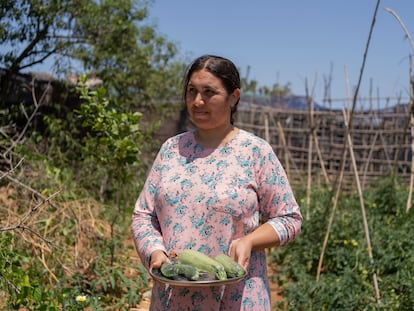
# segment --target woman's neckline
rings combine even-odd
[[[236,127],[232,127],[231,129],[224,137],[220,142],[216,143],[208,144],[210,143],[203,143],[199,141],[201,140],[197,138],[197,130],[193,130],[195,131],[193,133],[196,144],[206,150],[211,149],[217,149],[221,148],[225,146],[239,133],[240,129]]]

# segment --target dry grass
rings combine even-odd
[[[94,272],[94,264],[98,258],[109,262],[110,258],[103,258],[99,251],[102,248],[98,247],[111,239],[111,226],[102,214],[104,210],[102,204],[91,199],[81,199],[63,202],[54,199],[39,206],[39,201],[35,196],[23,193],[10,185],[0,187],[0,231],[11,231],[15,236],[13,247],[24,249],[42,265],[47,274],[47,281],[52,288],[63,278],[69,280],[76,274],[82,275],[85,280],[92,280],[97,277]],[[131,237],[127,236],[122,238],[124,249],[115,252],[115,268],[123,270],[128,278],[139,279],[138,271],[139,259],[134,250]],[[6,297],[7,293],[0,291],[0,297]],[[120,235],[121,233],[114,231],[113,235]],[[0,309],[4,307],[0,302]]]

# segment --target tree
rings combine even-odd
[[[269,96],[287,96],[291,95],[290,83],[286,83],[285,85],[280,85],[278,82],[274,83],[271,89],[267,86],[262,86],[258,87],[258,81],[249,78],[251,67],[247,65],[246,75],[243,77],[241,77],[241,88],[244,93],[256,94],[257,90],[260,95]]]
[[[1,92],[5,92],[4,83],[14,74],[50,59],[55,59],[56,72],[60,75],[77,68],[80,73],[89,72],[103,80],[112,97],[122,99],[122,105],[137,107],[156,107],[157,101],[176,96],[180,77],[179,73],[183,67],[179,61],[175,60],[177,49],[175,45],[162,36],[157,34],[155,26],[147,25],[144,20],[148,17],[150,0],[106,0],[102,1],[84,0],[5,0],[0,2],[0,66],[5,67],[7,71],[6,77],[4,77]]]
[[[290,83],[287,83],[284,85],[283,86],[278,83],[274,83],[273,86],[272,90],[270,92],[271,95],[274,96],[287,96],[291,95]]]

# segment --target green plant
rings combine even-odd
[[[32,259],[29,253],[27,253],[25,248],[16,248],[14,240],[15,238],[13,234],[9,232],[1,233],[0,246],[0,288],[7,292],[6,301],[8,309],[19,310],[23,307],[32,310],[47,310],[49,311],[60,310],[59,303],[61,300],[56,292],[45,287],[41,271],[36,270],[36,266],[32,266]],[[72,290],[67,293],[66,297],[74,297],[74,291]]]
[[[408,196],[399,180],[391,179],[387,175],[368,187],[364,192],[373,251],[374,265],[370,263],[367,253],[358,196],[350,191],[340,197],[325,256],[320,279],[316,281],[316,271],[322,246],[322,239],[326,225],[325,199],[313,192],[310,209],[310,220],[304,221],[302,234],[292,243],[284,247],[275,249],[270,253],[269,262],[274,265],[280,265],[281,272],[270,277],[284,287],[284,301],[274,307],[279,310],[410,310],[414,303],[412,284],[414,280],[414,243],[412,238],[414,231],[412,224],[414,220],[414,213],[406,214],[404,200]],[[372,275],[376,272],[382,301],[378,304],[375,297]],[[316,192],[322,191],[316,188]]]
[[[126,221],[130,209],[123,207],[131,205],[131,188],[140,186],[140,172],[144,171],[140,162],[140,154],[145,146],[144,137],[139,127],[141,113],[122,112],[114,107],[103,88],[91,91],[81,84],[79,90],[84,101],[79,110],[69,113],[66,120],[47,118],[48,136],[33,132],[25,144],[16,146],[16,152],[26,158],[25,171],[32,173],[21,177],[21,183],[29,183],[28,189],[41,189],[28,195],[23,192],[13,194],[12,206],[0,207],[0,218],[18,223],[26,209],[25,205],[30,206],[32,197],[51,195],[57,187],[63,190],[53,203],[31,214],[24,224],[30,229],[29,237],[25,237],[26,242],[18,239],[19,235],[12,235],[0,247],[2,266],[0,281],[7,285],[4,292],[9,308],[27,308],[31,310],[83,310],[88,307],[99,311],[110,305],[122,310],[127,305],[134,306],[141,300],[141,293],[148,285],[143,269],[138,263],[131,268],[130,254],[135,251],[126,244],[130,235]],[[103,184],[98,181],[105,181],[101,204],[92,200]],[[53,237],[50,245],[46,244],[47,240],[42,238],[43,234]],[[20,226],[11,232],[24,232]],[[53,246],[53,252],[44,250]],[[133,189],[134,196],[138,190]],[[42,152],[47,150],[47,156]]]

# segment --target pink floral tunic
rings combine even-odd
[[[131,226],[136,248],[143,264],[148,270],[150,255],[153,251],[159,249],[164,250],[167,254],[190,248],[200,251],[212,257],[220,253],[227,253],[231,242],[255,230],[261,222],[267,222],[271,224],[279,236],[282,245],[294,239],[300,231],[302,218],[284,170],[271,147],[266,141],[244,130],[239,130],[237,134],[225,145],[216,149],[204,148],[196,142],[193,130],[168,139],[161,148],[158,154],[134,209]],[[203,287],[189,287],[169,286],[155,281],[152,292],[151,310],[230,310],[271,310],[271,305],[265,251],[254,251],[251,255],[250,265],[247,277],[241,282],[225,286]]]

